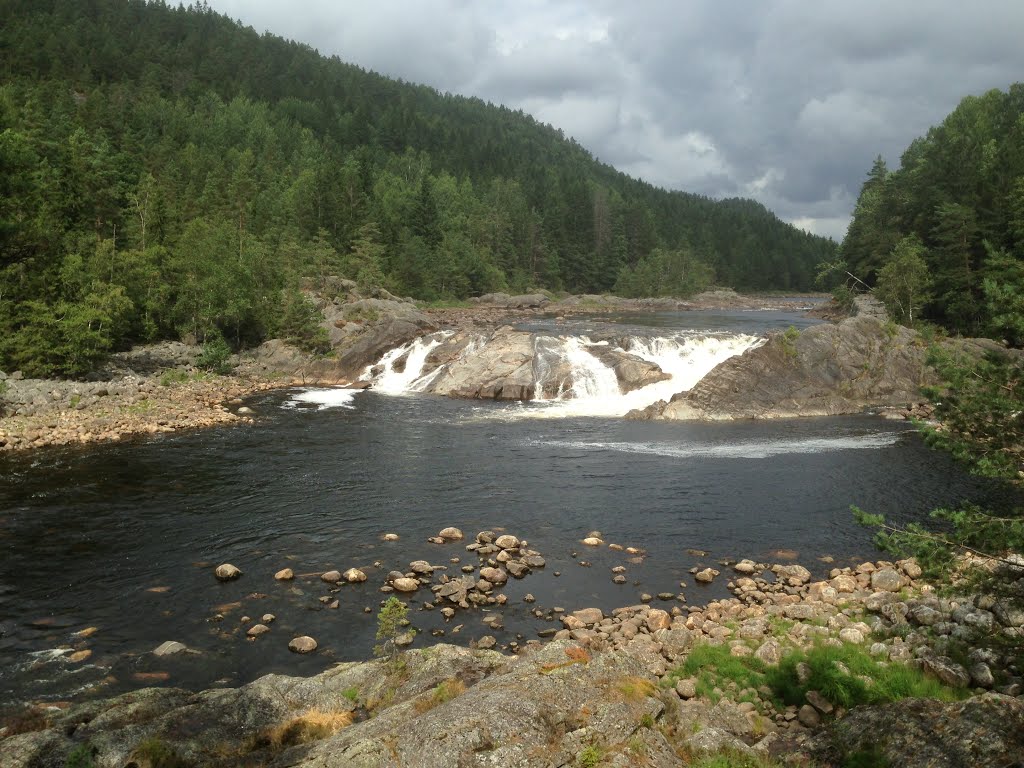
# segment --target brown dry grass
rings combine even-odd
[[[353,713],[348,711],[338,712],[325,712],[314,709],[267,730],[263,740],[272,748],[281,749],[313,741],[321,740],[331,736],[353,723]]]
[[[657,689],[655,684],[644,678],[632,676],[626,676],[616,681],[615,686],[615,690],[625,698],[630,701],[640,701],[647,697],[656,695]]]

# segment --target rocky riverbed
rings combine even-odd
[[[735,597],[693,607],[674,599],[659,606],[642,603],[609,612],[585,606],[563,613],[552,641],[530,640],[509,656],[475,643],[469,648],[442,644],[375,661],[343,663],[309,679],[270,675],[238,688],[220,688],[197,693],[171,688],[144,689],[110,699],[26,711],[8,720],[0,735],[0,768],[63,766],[88,757],[95,766],[441,766],[684,765],[701,754],[744,754],[804,765],[837,766],[860,755],[902,766],[1007,766],[1024,753],[1024,704],[1021,671],[1001,644],[1024,634],[1024,613],[988,596],[938,596],[914,561],[874,562],[832,570],[827,579],[817,580],[800,564],[739,561],[694,573],[696,579],[727,579]],[[509,565],[536,556],[517,536],[482,533],[465,547],[487,563],[472,584],[444,575],[433,588],[436,606],[469,609],[475,604],[503,605],[498,589],[515,572]],[[919,699],[848,706],[847,692],[883,685],[885,670],[904,664],[939,684],[946,700]],[[401,592],[430,587],[436,567],[412,562],[409,573],[390,574],[381,590]],[[1004,563],[1007,580],[1024,580],[1024,559],[1013,556]],[[360,579],[358,573],[322,574],[328,584]],[[317,652],[311,638],[294,638],[296,652]],[[721,666],[726,660],[745,665],[746,677]],[[244,574],[221,567],[218,578],[244,578]],[[458,541],[457,529],[445,529],[442,541]],[[254,642],[268,642],[269,632],[260,632]],[[161,647],[160,654],[185,650]],[[460,584],[456,595],[445,584]]]

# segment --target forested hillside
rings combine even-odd
[[[995,89],[979,97],[969,96],[939,125],[912,143],[903,154],[899,170],[890,172],[881,158],[877,159],[862,190],[841,254],[847,270],[876,288],[901,319],[927,318],[957,333],[991,335],[1019,346],[1024,340],[1024,84],[1014,84],[1005,93]]]
[[[276,36],[258,34],[203,6],[176,7],[139,0],[0,0],[0,368],[20,368],[31,374],[82,373],[104,352],[133,341],[192,335],[199,339],[222,335],[234,344],[253,343],[303,321],[307,310],[297,289],[302,279],[338,273],[418,299],[461,298],[496,290],[552,289],[682,295],[714,282],[742,289],[808,289],[817,263],[832,256],[834,243],[793,229],[752,200],[717,201],[651,187],[596,161],[573,140],[519,112],[385,78]]]

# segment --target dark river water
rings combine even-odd
[[[0,701],[69,697],[89,691],[107,693],[154,682],[195,687],[244,682],[271,671],[311,674],[337,660],[366,658],[372,650],[381,587],[388,571],[422,558],[458,573],[461,564],[478,562],[460,543],[433,545],[425,540],[450,524],[472,537],[478,530],[506,530],[525,539],[547,559],[547,567],[508,584],[503,631],[493,633],[483,625],[481,610],[462,611],[447,625],[437,611],[418,610],[431,593],[423,589],[409,601],[419,646],[436,641],[430,630],[445,629],[447,641],[466,642],[492,633],[502,645],[556,624],[530,615],[535,608],[633,605],[641,593],[684,592],[690,604],[725,595],[725,574],[710,586],[694,585],[688,569],[726,557],[773,561],[792,556],[824,575],[827,555],[844,565],[876,555],[870,532],[854,524],[850,504],[902,521],[919,519],[934,507],[996,492],[961,472],[945,455],[931,452],[908,426],[871,417],[707,424],[650,423],[598,418],[521,418],[528,406],[469,403],[422,395],[394,397],[368,391],[354,396],[347,408],[286,407],[295,392],[275,392],[252,400],[258,423],[85,448],[46,450],[0,459]],[[337,610],[319,601],[330,593],[316,573],[353,566],[367,569],[369,581],[337,591]],[[579,540],[596,528],[609,541],[646,550],[642,563],[629,563],[625,552],[584,547]],[[247,642],[241,617],[277,616],[268,635]],[[148,653],[165,640],[177,640],[201,653],[159,659]],[[288,640],[303,633],[317,638],[321,650],[306,658],[289,653]],[[218,584],[211,571],[225,561],[245,571],[237,582]],[[58,649],[91,650],[90,658],[72,663]],[[275,582],[273,574],[287,565],[299,576],[291,583]],[[612,584],[610,567],[626,564],[627,584]],[[385,531],[401,535],[397,543],[380,540]],[[88,639],[73,634],[94,628]]]

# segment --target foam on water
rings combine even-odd
[[[581,450],[602,450],[636,454],[647,454],[674,458],[747,459],[761,459],[790,454],[810,454],[835,451],[873,449],[884,448],[895,444],[900,436],[900,432],[885,432],[864,435],[829,438],[812,438],[792,440],[780,439],[769,439],[735,443],[718,444],[617,442],[605,442],[542,440],[530,441],[534,445],[542,445]]]
[[[281,405],[286,408],[295,408],[301,405],[316,405],[318,411],[332,408],[354,408],[353,400],[362,390],[337,388],[311,388],[305,389],[295,394]]]

